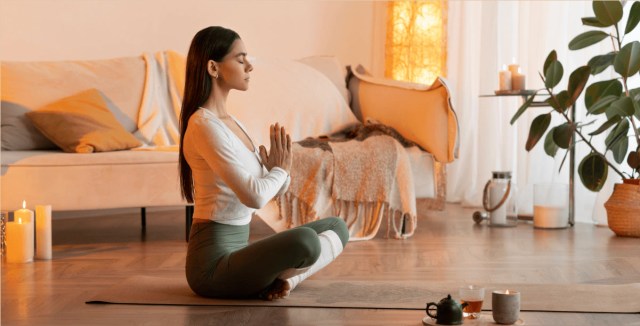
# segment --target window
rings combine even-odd
[[[387,34],[385,52],[385,77],[393,79],[428,84],[432,83],[437,76],[446,76],[446,32],[447,0],[413,0],[411,1],[393,1],[388,3]]]

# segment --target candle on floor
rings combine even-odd
[[[493,291],[492,296],[492,314],[496,323],[501,324],[513,324],[519,319],[520,305],[520,293],[512,290],[507,290],[505,291]]]
[[[47,260],[52,259],[52,238],[51,215],[51,205],[36,205],[36,248],[35,259],[43,259]]]
[[[499,70],[499,90],[506,91],[511,90],[512,85],[511,78],[511,73],[508,69],[507,71],[505,66],[503,66],[503,70]]]
[[[26,209],[26,202],[23,200],[23,208],[14,211],[14,218],[13,222],[8,222],[6,226],[7,248],[7,262],[12,263],[22,263],[32,261],[34,256],[34,238],[33,215],[33,211]]]

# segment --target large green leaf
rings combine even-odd
[[[522,115],[535,99],[536,93],[535,93],[526,100],[518,110],[511,119],[510,124],[513,125],[518,118]]]
[[[617,79],[611,79],[613,80],[608,80],[596,82],[587,87],[584,100],[585,106],[589,109],[597,102],[602,98],[609,95],[613,95],[617,98],[621,95],[623,88],[622,83]],[[588,111],[591,113],[591,110]]]
[[[607,95],[601,98],[588,109],[589,114],[597,115],[600,114],[607,112],[607,117],[609,118],[615,115],[616,114],[610,114],[608,110],[611,104],[612,103],[619,99],[619,96],[613,95]]]
[[[554,96],[547,99],[546,102],[547,103],[557,111],[559,112],[563,112],[567,109],[569,100],[568,91],[564,90]]]
[[[629,13],[629,18],[628,16],[627,24],[625,30],[625,34],[627,34],[633,30],[640,21],[640,2],[635,1],[637,2],[634,2]]]
[[[553,61],[545,71],[545,86],[550,89],[554,87],[561,81],[563,74],[563,67],[560,61]]]
[[[634,105],[632,101],[629,97],[624,96],[615,101],[611,104],[607,110],[612,112],[623,117],[631,116],[635,113],[635,109]]]
[[[553,62],[557,61],[557,54],[555,50],[552,50],[547,57],[544,64],[543,68],[543,72],[546,74],[548,68],[551,64]]]
[[[569,44],[569,50],[578,50],[589,46],[597,43],[610,36],[608,34],[602,31],[588,31],[583,33],[582,33],[572,39]]]
[[[555,157],[556,154],[559,148],[555,143],[553,139],[553,132],[554,134],[555,127],[548,131],[545,138],[544,147],[545,153],[551,157]]]
[[[532,122],[529,133],[529,136],[526,143],[525,150],[529,151],[534,147],[546,131],[551,121],[551,113],[546,113],[548,114],[543,114],[536,117]]]
[[[640,120],[640,88],[637,88],[629,90],[629,95],[632,99],[634,103],[635,108],[635,112],[634,116],[639,120]]]
[[[596,56],[589,60],[588,64],[591,68],[591,74],[596,75],[600,73],[613,64],[617,53],[611,52],[604,55],[600,55]]]
[[[622,119],[617,125],[609,134],[605,139],[606,149],[605,151],[607,151],[613,147],[621,138],[626,138],[629,130],[629,123],[627,119]]]
[[[597,27],[606,27],[608,26],[602,23],[595,17],[584,17],[582,18],[581,18],[583,25]]]
[[[611,148],[611,150],[613,154],[614,160],[619,164],[620,164],[625,160],[627,151],[628,151],[628,143],[629,145],[628,137],[624,136],[626,137],[621,137],[620,140],[615,143]]]
[[[582,66],[573,71],[570,76],[568,86],[569,103],[566,104],[573,105],[582,92],[589,78],[591,70],[590,66]]]
[[[561,148],[566,149],[570,147],[573,135],[575,131],[575,124],[567,122],[554,128],[553,137],[554,142]]]
[[[627,44],[622,48],[616,56],[614,63],[614,70],[624,77],[628,77],[633,75],[640,70],[640,42],[635,41]]]
[[[596,130],[588,134],[591,136],[594,136],[599,134],[607,130],[611,127],[617,124],[617,123],[623,118],[615,114],[615,116],[608,120],[604,123]]]
[[[592,6],[597,19],[600,22],[606,26],[611,26],[618,23],[621,19],[623,15],[623,9],[622,4],[618,1],[612,1],[593,1]]]
[[[582,159],[579,165],[578,170],[579,175],[582,182],[585,187],[590,190],[596,192],[602,189],[607,178],[608,174],[608,166],[603,156],[597,153],[590,153]]]

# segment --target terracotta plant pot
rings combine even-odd
[[[618,236],[633,237],[640,237],[640,179],[625,179],[622,184],[615,184],[613,193],[604,206],[606,210],[609,228]]]

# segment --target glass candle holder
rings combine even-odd
[[[484,208],[488,213],[489,222],[491,226],[504,227],[511,227],[516,226],[518,221],[517,202],[517,186],[511,179],[511,172],[507,171],[493,171],[492,178],[485,186],[483,197],[483,204]]]

